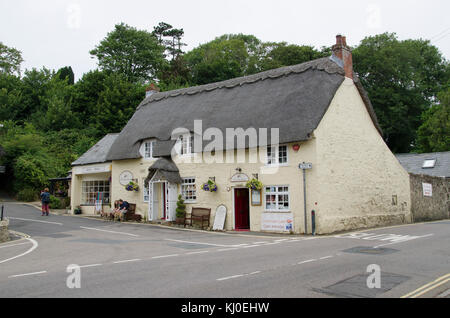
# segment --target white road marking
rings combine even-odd
[[[114,234],[125,235],[135,237],[139,237],[139,235],[122,232],[119,232],[115,231],[105,230],[94,228],[84,227],[80,226],[80,228],[88,230],[92,230],[97,231],[110,233]]]
[[[229,248],[225,249],[221,249],[217,251],[219,252],[231,251],[238,250],[238,248],[237,248]]]
[[[24,243],[12,244],[10,245],[0,246],[0,248],[6,248],[10,247],[23,245],[30,244],[30,242],[26,242]]]
[[[323,260],[332,258],[334,257],[330,255],[330,256],[321,257],[320,260]]]
[[[395,244],[401,243],[409,241],[416,239],[428,237],[435,235],[433,234],[427,234],[429,235],[417,236],[413,236],[408,239],[401,240],[394,242],[389,243],[380,245],[374,247],[375,249],[384,246]]]
[[[248,276],[255,275],[261,273],[261,271],[257,271],[247,274],[245,274],[235,275],[227,277],[217,279],[217,281],[223,281],[232,279],[237,278]]]
[[[219,244],[207,243],[190,241],[178,240],[170,239],[166,239],[164,240],[175,242],[192,244],[199,245],[203,245],[219,247],[239,247],[248,244],[234,245],[227,245]]]
[[[231,276],[217,279],[217,281],[222,281],[231,279],[245,276],[243,275],[233,275],[235,276]]]
[[[4,263],[8,261],[13,260],[26,255],[30,253],[38,247],[38,243],[34,240],[30,238],[26,238],[27,240],[33,244],[33,245],[30,249],[25,252],[13,257],[9,258],[5,260],[0,261],[0,264]]]
[[[296,264],[300,265],[313,262],[317,261],[317,259],[312,259],[304,261],[303,261]]]
[[[180,255],[178,254],[171,254],[173,255],[169,255],[157,256],[151,258],[153,259],[158,259],[165,258],[176,257]]]
[[[12,217],[8,217],[9,219],[14,220],[28,221],[33,222],[44,223],[49,224],[58,225],[62,226],[64,224],[56,222],[44,221],[32,219],[18,218]]]
[[[37,272],[24,274],[14,275],[7,277],[10,278],[14,278],[28,276],[37,275],[47,273],[47,271],[40,271],[42,272]]]
[[[113,262],[113,264],[120,264],[124,263],[137,262],[143,260],[141,259],[133,259],[131,260],[126,260]]]
[[[80,268],[84,268],[95,267],[102,266],[102,264],[89,264],[91,265],[86,265],[80,266]]]
[[[202,254],[209,253],[209,251],[201,251],[197,252],[191,252],[184,254],[187,255],[191,255]]]

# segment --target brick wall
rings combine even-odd
[[[411,194],[411,209],[415,223],[416,222],[446,219],[450,218],[450,178],[436,177],[421,175],[410,174]],[[424,196],[423,183],[431,184],[432,188],[432,197]]]

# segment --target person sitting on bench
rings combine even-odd
[[[124,220],[125,218],[125,214],[128,212],[129,208],[130,207],[128,202],[121,199],[119,201],[119,209],[118,214],[119,212],[119,218],[120,220]]]

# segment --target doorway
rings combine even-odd
[[[235,221],[235,230],[250,230],[250,197],[248,188],[238,188],[234,190],[234,199]]]

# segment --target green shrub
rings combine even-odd
[[[185,218],[186,212],[186,206],[184,203],[184,201],[181,195],[179,195],[177,203],[176,213],[176,217],[179,218]]]
[[[19,201],[26,202],[31,202],[39,200],[38,192],[33,189],[29,188],[27,188],[19,191],[17,197]]]
[[[69,197],[66,197],[62,199],[62,202],[63,208],[66,208],[70,206],[71,202],[71,201]]]
[[[52,195],[50,197],[50,208],[55,209],[60,209],[65,208],[62,203],[60,199]]]

